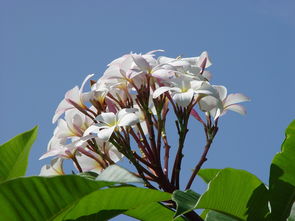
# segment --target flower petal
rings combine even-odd
[[[244,95],[239,93],[234,93],[236,94],[229,94],[225,100],[224,102],[224,106],[226,107],[230,105],[242,102],[250,101],[250,97],[249,99],[248,97]]]
[[[63,159],[59,158],[52,159],[50,165],[44,165],[41,169],[39,176],[46,176],[63,175],[64,173],[63,168],[62,163],[63,165]]]
[[[172,98],[173,98],[174,101],[179,105],[183,107],[187,107],[190,103],[192,100],[194,95],[194,91],[191,89],[190,88],[187,92],[181,93],[175,93]]]
[[[127,114],[126,114],[120,118],[119,118],[118,122],[118,126],[131,126],[139,122],[139,119],[137,115],[133,113],[129,113]]]
[[[132,54],[132,57],[135,63],[140,69],[141,70],[145,72],[148,72],[150,70],[150,66],[148,62],[140,55],[136,54]]]
[[[113,133],[115,129],[115,125],[114,127],[110,127],[105,129],[103,129],[97,132],[97,134],[98,138],[104,141],[108,141],[111,136]]]
[[[230,105],[226,107],[226,110],[230,110],[238,113],[242,115],[245,115],[246,114],[246,110],[242,105],[236,104],[232,104],[234,105]]]
[[[172,88],[170,87],[162,86],[164,87],[160,87],[156,89],[153,93],[153,99],[157,98],[158,97],[162,94],[170,90]]]
[[[105,124],[113,126],[115,123],[116,119],[116,115],[112,112],[107,112],[109,113],[102,113],[96,117],[96,120],[100,122],[105,123]]]

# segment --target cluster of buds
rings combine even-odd
[[[50,165],[43,165],[40,176],[64,174],[62,163],[66,159],[71,159],[79,172],[93,171],[99,174],[109,166],[115,164],[125,156],[134,165],[136,170],[135,175],[143,179],[147,187],[156,189],[155,184],[161,189],[168,193],[180,188],[179,180],[185,139],[188,131],[188,123],[191,116],[197,119],[204,126],[207,143],[204,148],[204,152],[196,165],[185,189],[189,189],[198,171],[206,160],[206,156],[218,128],[218,119],[229,110],[245,115],[245,109],[237,103],[248,101],[247,97],[241,94],[227,94],[227,89],[223,86],[210,84],[211,74],[207,69],[212,64],[206,51],[198,57],[185,58],[181,57],[173,58],[162,56],[156,58],[155,53],[163,50],[156,50],[143,54],[129,53],[111,62],[101,78],[97,81],[91,80],[93,74],[87,76],[79,89],[78,85],[67,92],[64,98],[60,103],[53,118],[53,123],[57,122],[57,126],[48,145],[48,150],[40,159],[48,157],[54,157]],[[176,126],[179,138],[177,146],[170,147],[166,132],[166,124],[167,114],[171,108],[176,117]],[[89,81],[92,89],[88,92],[83,91],[84,85]],[[170,156],[170,148],[175,148],[176,156]],[[64,120],[59,118],[64,114]]]

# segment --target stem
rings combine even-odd
[[[190,189],[190,188],[193,182],[195,177],[201,168],[204,163],[207,159],[207,155],[214,138],[218,130],[218,128],[219,127],[215,126],[211,128],[213,129],[209,129],[205,131],[207,131],[206,138],[207,136],[207,141],[205,147],[204,146],[204,151],[199,161],[195,167],[193,173],[190,178],[187,184],[186,189]]]

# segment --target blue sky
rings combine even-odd
[[[87,74],[96,73],[97,78],[101,75],[110,61],[128,52],[145,52],[155,49],[165,49],[165,56],[196,56],[206,49],[214,62],[210,70],[213,74],[213,83],[225,85],[229,92],[242,92],[253,100],[245,105],[249,113],[245,117],[234,113],[229,113],[220,119],[220,129],[205,164],[205,168],[220,168],[231,167],[248,170],[264,181],[268,182],[269,165],[275,153],[279,151],[284,137],[284,130],[295,117],[294,89],[295,85],[295,75],[293,66],[295,62],[295,3],[291,0],[276,1],[272,0],[255,0],[244,1],[240,0],[206,1],[195,0],[173,1],[155,1],[116,0],[101,1],[95,0],[32,1],[2,0],[0,11],[0,89],[1,105],[0,144],[18,134],[39,124],[39,135],[30,155],[28,175],[38,174],[42,165],[49,161],[37,159],[46,151],[47,143],[51,137],[55,126],[50,123],[56,107],[67,91],[76,85],[80,85]],[[190,124],[192,133],[188,139],[186,148],[183,180],[187,179],[199,156],[204,140],[203,134],[198,129],[197,122],[192,120]],[[202,191],[198,181],[192,187]]]

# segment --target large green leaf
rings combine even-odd
[[[38,127],[33,128],[33,129],[18,135],[7,142],[1,145],[0,146],[0,182],[3,182],[9,179],[25,175],[26,170],[28,162],[28,158],[31,147],[35,140],[37,135]]]
[[[264,218],[268,212],[268,207],[267,203],[268,195],[268,191],[264,184],[255,176],[247,171],[228,168],[220,171],[214,179],[209,183],[209,187],[207,191],[201,196],[196,207],[196,208],[200,208],[214,210],[222,212],[243,220],[264,220]]]
[[[205,220],[206,221],[238,221],[241,219],[234,218],[228,215],[226,215],[222,213],[210,210],[207,214]]]
[[[137,207],[136,209],[129,210],[124,213],[124,214],[137,219],[145,221],[172,221],[174,216],[175,212],[171,210],[159,203],[153,203],[146,205]],[[178,218],[174,220],[178,221],[185,221],[186,219],[182,217],[178,217]]]
[[[219,169],[213,169],[209,168],[211,169],[202,169],[198,172],[198,176],[200,176],[203,180],[205,183],[209,183],[218,173],[221,170]]]
[[[12,220],[16,221],[21,220],[29,221],[34,220],[74,220],[81,217],[81,220],[92,218],[99,213],[102,220],[109,218],[124,212],[129,209],[133,209],[140,206],[155,202],[171,199],[171,195],[167,193],[155,190],[127,186],[113,187],[106,189],[100,189],[104,187],[114,185],[114,183],[99,181],[95,181],[74,175],[66,175],[68,176],[44,177],[35,177],[19,178],[5,182],[0,184],[0,212],[2,220]]]
[[[25,221],[53,220],[77,204],[82,198],[103,187],[111,185],[113,183],[93,181],[76,175],[66,175],[68,176],[44,177],[32,177],[18,178],[4,182],[0,184],[0,214],[2,220]]]
[[[295,199],[295,136],[295,120],[289,126],[286,131],[286,136],[285,140],[282,145],[282,149],[280,153],[276,154],[272,162],[270,172],[270,179],[269,183],[270,199],[271,209],[270,220],[275,221],[285,221],[288,217]]]
[[[127,210],[136,208],[139,206],[143,206],[153,202],[168,200],[172,197],[170,194],[156,190],[134,187],[126,187],[122,187],[112,188],[100,190],[94,192],[86,196],[77,203],[64,217],[65,220],[71,219],[75,219],[80,218],[81,214],[86,215],[90,215],[101,211],[114,210]]]
[[[193,210],[200,196],[199,194],[191,190],[186,190],[185,192],[177,190],[173,192],[172,199],[175,203],[176,202],[177,207],[175,215],[175,217],[179,217],[181,215]]]

